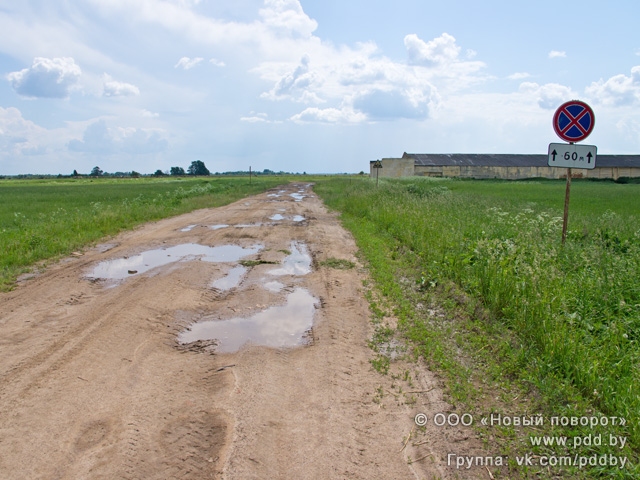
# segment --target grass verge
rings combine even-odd
[[[331,208],[341,211],[344,226],[352,231],[373,278],[378,300],[371,299],[374,319],[389,309],[398,320],[398,331],[412,347],[415,358],[422,358],[445,377],[454,404],[478,415],[506,415],[511,420],[478,433],[488,439],[487,447],[509,455],[512,476],[553,474],[573,478],[638,478],[640,387],[640,283],[640,229],[638,223],[640,186],[597,182],[574,182],[567,245],[560,246],[563,182],[478,182],[411,178],[381,181],[379,189],[369,181],[351,182],[336,178],[318,183],[315,190]],[[517,465],[515,456],[528,453],[540,457],[560,459],[564,465],[538,466]],[[512,417],[529,418],[539,414],[543,422],[532,429],[512,425]],[[376,359],[378,371],[388,370],[388,362],[381,355]],[[567,458],[590,462],[583,466],[567,465]],[[390,334],[378,328],[375,333],[384,339]]]

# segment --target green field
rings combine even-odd
[[[0,180],[0,290],[10,289],[17,276],[27,271],[37,262],[65,255],[90,243],[141,223],[183,213],[200,208],[221,206],[248,195],[257,193],[289,181],[281,177],[255,177],[250,184],[248,178],[187,178],[72,179],[48,180]]]
[[[378,189],[370,179],[351,183],[338,179],[320,183],[315,190],[330,207],[341,212],[344,225],[353,232],[380,295],[371,296],[372,310],[381,318],[387,311],[400,319],[397,333],[380,324],[376,336],[380,345],[397,334],[409,342],[415,354],[447,377],[453,403],[481,414],[490,409],[512,415],[542,414],[545,418],[544,433],[571,437],[613,433],[629,440],[624,453],[635,466],[623,469],[599,466],[582,469],[561,468],[564,475],[586,478],[638,478],[640,379],[640,185],[573,181],[567,243],[561,246],[562,217],[565,185],[564,181],[474,181],[416,178],[381,181]],[[607,426],[550,426],[552,417],[594,417]],[[510,449],[526,451],[528,436],[509,427],[502,434]],[[580,450],[580,454],[620,454],[621,450],[607,445]],[[443,320],[433,320],[425,306],[445,309],[448,314]],[[381,354],[373,365],[386,372],[390,360]],[[538,453],[561,453],[547,447],[533,449]],[[612,417],[625,418],[625,426],[613,425]],[[531,473],[527,468],[512,466],[519,475]],[[498,396],[497,402],[479,400]]]

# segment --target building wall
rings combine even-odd
[[[385,177],[392,178],[396,178],[416,175],[415,170],[414,161],[413,159],[393,158],[383,158],[381,161],[383,169],[382,167],[377,175],[381,178]],[[373,162],[370,162],[370,178],[376,178],[376,173],[373,167]]]
[[[415,166],[413,174],[419,176],[468,178],[485,179],[495,178],[506,179],[547,178],[555,179],[566,178],[567,169],[555,167],[494,167],[472,166]],[[619,167],[604,167],[590,170],[586,169],[572,169],[572,178],[588,178],[615,179],[622,177],[640,177],[640,167],[627,168]]]

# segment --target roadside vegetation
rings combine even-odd
[[[393,336],[405,339],[415,360],[422,359],[444,378],[452,402],[458,410],[473,413],[475,419],[492,414],[527,417],[541,414],[545,423],[531,428],[508,425],[485,427],[476,424],[478,434],[487,441],[487,451],[509,455],[510,476],[557,475],[573,478],[638,478],[640,442],[640,237],[640,185],[607,182],[573,181],[567,242],[561,246],[564,181],[476,181],[418,178],[391,180],[381,179],[378,188],[370,179],[351,181],[334,177],[317,183],[315,190],[330,208],[340,211],[343,223],[354,235],[374,283],[369,299],[377,328],[372,344],[384,344]],[[528,452],[537,455],[575,456],[612,455],[629,459],[623,469],[619,464],[541,467],[516,465],[514,455]],[[567,446],[531,444],[543,436],[567,438]],[[391,360],[382,353],[372,364],[382,372],[388,371]],[[389,313],[398,319],[395,332],[379,320]],[[625,448],[612,444],[610,434],[626,440]],[[550,425],[553,417],[569,419],[567,424]],[[583,416],[599,425],[584,425]],[[593,441],[600,434],[601,444]]]
[[[0,180],[0,290],[9,290],[19,275],[28,271],[38,262],[68,254],[104,237],[135,226],[141,223],[171,216],[202,208],[225,205],[248,195],[259,193],[288,181],[288,178],[265,176],[253,179],[228,177],[164,178],[90,179],[86,178],[34,180]]]

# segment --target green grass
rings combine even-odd
[[[274,261],[258,260],[242,260],[239,262],[242,266],[249,267],[253,267],[258,265],[267,264],[275,264],[279,263]]]
[[[351,269],[355,267],[354,263],[348,260],[344,259],[339,259],[331,257],[327,259],[320,262],[319,265],[324,266],[329,268],[346,270]]]
[[[413,178],[381,181],[378,189],[372,181],[351,182],[336,178],[319,183],[315,189],[330,207],[340,211],[344,225],[352,231],[371,272],[380,299],[373,308],[390,309],[399,320],[399,332],[414,346],[414,352],[447,377],[452,399],[470,407],[491,395],[481,383],[488,379],[492,387],[536,400],[521,408],[534,408],[548,420],[553,416],[625,417],[627,425],[594,429],[546,426],[548,433],[576,436],[599,432],[627,437],[629,446],[623,452],[635,465],[624,470],[611,468],[563,469],[564,474],[587,478],[599,477],[630,478],[638,474],[640,387],[640,185],[582,181],[572,182],[568,238],[564,248],[560,243],[565,184],[561,181],[513,182]],[[424,304],[446,309],[450,317],[439,321],[424,314]],[[579,453],[622,453],[605,444]],[[508,400],[500,400],[495,406],[508,408]]]
[[[272,177],[253,178],[251,185],[247,178],[180,178],[21,180],[0,180],[0,290],[11,289],[17,276],[29,270],[35,263],[70,253],[104,237],[135,226],[141,223],[183,213],[200,208],[217,207],[287,182],[292,178]]]

